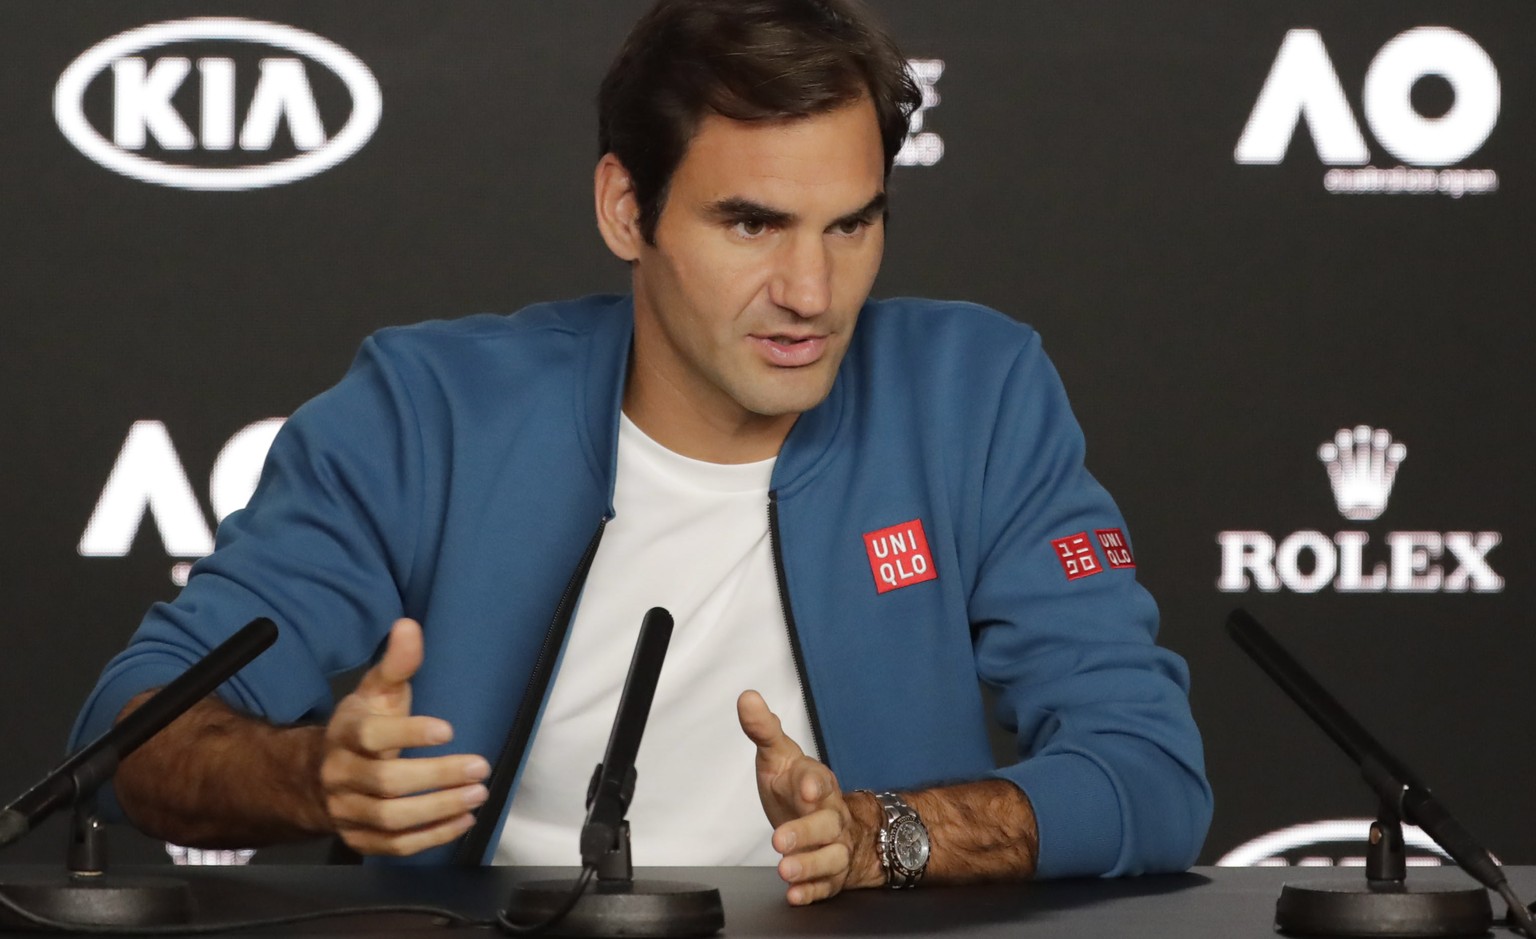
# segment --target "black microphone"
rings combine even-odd
[[[1230,636],[1360,768],[1363,776],[1381,800],[1381,816],[1372,827],[1365,891],[1341,891],[1337,884],[1317,887],[1286,885],[1277,908],[1277,927],[1287,931],[1341,935],[1383,935],[1383,923],[1392,923],[1393,935],[1449,935],[1452,927],[1470,930],[1463,935],[1486,931],[1491,917],[1486,892],[1451,889],[1408,890],[1404,882],[1406,870],[1399,819],[1415,823],[1467,873],[1511,902],[1513,916],[1526,912],[1514,897],[1498,862],[1458,823],[1421,780],[1381,745],[1342,705],[1244,609],[1232,611],[1226,623]]]
[[[579,837],[583,871],[574,885],[557,880],[515,884],[507,908],[497,915],[501,930],[515,935],[692,937],[710,935],[724,928],[723,906],[717,889],[695,883],[633,879],[629,825],[625,817],[636,786],[635,760],[654,697],[673,626],[671,613],[659,607],[650,609],[645,615],[602,763],[597,764],[587,792],[587,815]]]
[[[645,615],[603,760],[595,769],[587,797],[588,813],[579,839],[583,866],[597,866],[604,855],[618,849],[622,825],[636,785],[635,760],[649,714],[674,624],[673,618],[667,610],[658,607],[650,609]]]
[[[72,755],[37,784],[0,811],[0,848],[16,840],[58,809],[82,800],[110,778],[120,761],[235,674],[275,641],[279,630],[270,619],[262,618],[252,621],[163,688],[132,713]]]
[[[1385,801],[1400,802],[1404,818],[1422,828],[1461,867],[1486,886],[1496,891],[1505,878],[1495,859],[1469,835],[1425,786],[1401,761],[1391,754],[1246,611],[1236,610],[1227,621],[1231,636],[1275,681],[1360,767],[1367,781]]]

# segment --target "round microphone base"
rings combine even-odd
[[[1312,882],[1285,885],[1276,906],[1275,927],[1286,934],[1361,937],[1446,937],[1483,935],[1491,929],[1493,913],[1486,889],[1420,884],[1388,884]]]
[[[186,923],[191,919],[192,905],[190,888],[185,882],[166,878],[105,875],[90,877],[65,875],[48,879],[0,883],[0,894],[27,912],[56,922],[74,925],[151,927]],[[52,928],[36,924],[0,905],[0,925],[7,929],[39,930]]]
[[[613,881],[594,881],[564,918],[549,927],[543,935],[573,937],[691,937],[712,935],[724,928],[723,908],[718,890],[699,884],[657,880]],[[539,881],[514,886],[505,915],[514,924],[525,926],[541,922],[559,910],[570,897],[571,881]]]

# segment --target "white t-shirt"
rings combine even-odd
[[[571,865],[579,863],[579,835],[590,774],[601,761],[644,614],[655,605],[671,611],[675,625],[636,763],[637,787],[627,816],[631,826],[634,864],[650,866],[774,865],[778,860],[755,783],[755,747],[740,729],[734,702],[744,689],[758,689],[800,747],[814,756],[814,744],[776,583],[768,531],[768,488],[775,460],[736,465],[711,464],[683,457],[654,442],[624,415],[620,423],[614,517],[604,530],[495,853],[496,864]]]

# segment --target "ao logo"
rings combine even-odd
[[[937,134],[925,128],[927,114],[942,101],[936,86],[945,71],[945,61],[938,59],[909,59],[907,64],[909,73],[921,92],[922,98],[918,107],[910,114],[908,134],[894,161],[898,166],[934,166],[943,158],[945,147],[943,139]]]
[[[374,133],[382,112],[382,97],[376,78],[358,58],[330,41],[291,26],[234,18],[196,18],[143,26],[105,40],[82,54],[61,74],[54,96],[55,119],[63,135],[82,153],[107,169],[145,182],[192,190],[242,190],[294,182],[333,167],[358,151]],[[172,101],[194,68],[192,59],[167,54],[151,61],[146,53],[176,44],[217,42],[294,53],[261,58],[250,104],[241,120],[236,113],[236,60],[226,55],[196,58],[199,111],[196,134]],[[352,100],[351,112],[338,132],[329,138],[306,70],[305,59],[335,74]],[[110,141],[86,119],[84,103],[88,86],[110,69],[112,86],[112,128]],[[142,153],[151,137],[163,151],[214,154],[238,149],[255,157],[246,165],[196,165],[156,160]],[[285,122],[298,154],[274,161],[259,158],[271,149],[281,122]]]
[[[1365,74],[1362,99],[1365,118],[1380,145],[1404,163],[1416,166],[1447,166],[1468,158],[1484,144],[1498,120],[1501,99],[1498,73],[1487,53],[1467,35],[1448,27],[1428,26],[1408,30],[1388,42],[1376,55]],[[1233,154],[1237,164],[1276,164],[1282,161],[1299,121],[1305,119],[1321,162],[1332,165],[1364,165],[1371,156],[1318,31],[1295,28],[1287,33]],[[1412,106],[1411,91],[1417,81],[1434,74],[1449,82],[1455,97],[1450,109],[1438,117],[1423,116]]]
[[[146,515],[152,518],[166,553],[172,557],[197,558],[213,552],[214,537],[164,423],[143,419],[132,425],[80,540],[77,553],[86,557],[126,557]],[[250,424],[231,437],[215,459],[209,481],[209,495],[216,522],[244,506],[254,492],[267,452],[285,419],[270,418]],[[185,583],[185,564],[172,570],[173,579]]]

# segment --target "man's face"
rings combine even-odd
[[[652,245],[641,246],[634,272],[636,328],[630,396],[665,404],[666,419],[694,422],[727,434],[757,425],[781,425],[785,433],[795,416],[819,404],[828,394],[879,266],[884,245],[884,156],[874,110],[867,98],[839,109],[807,118],[771,123],[741,123],[710,114],[704,119],[673,176]]]

